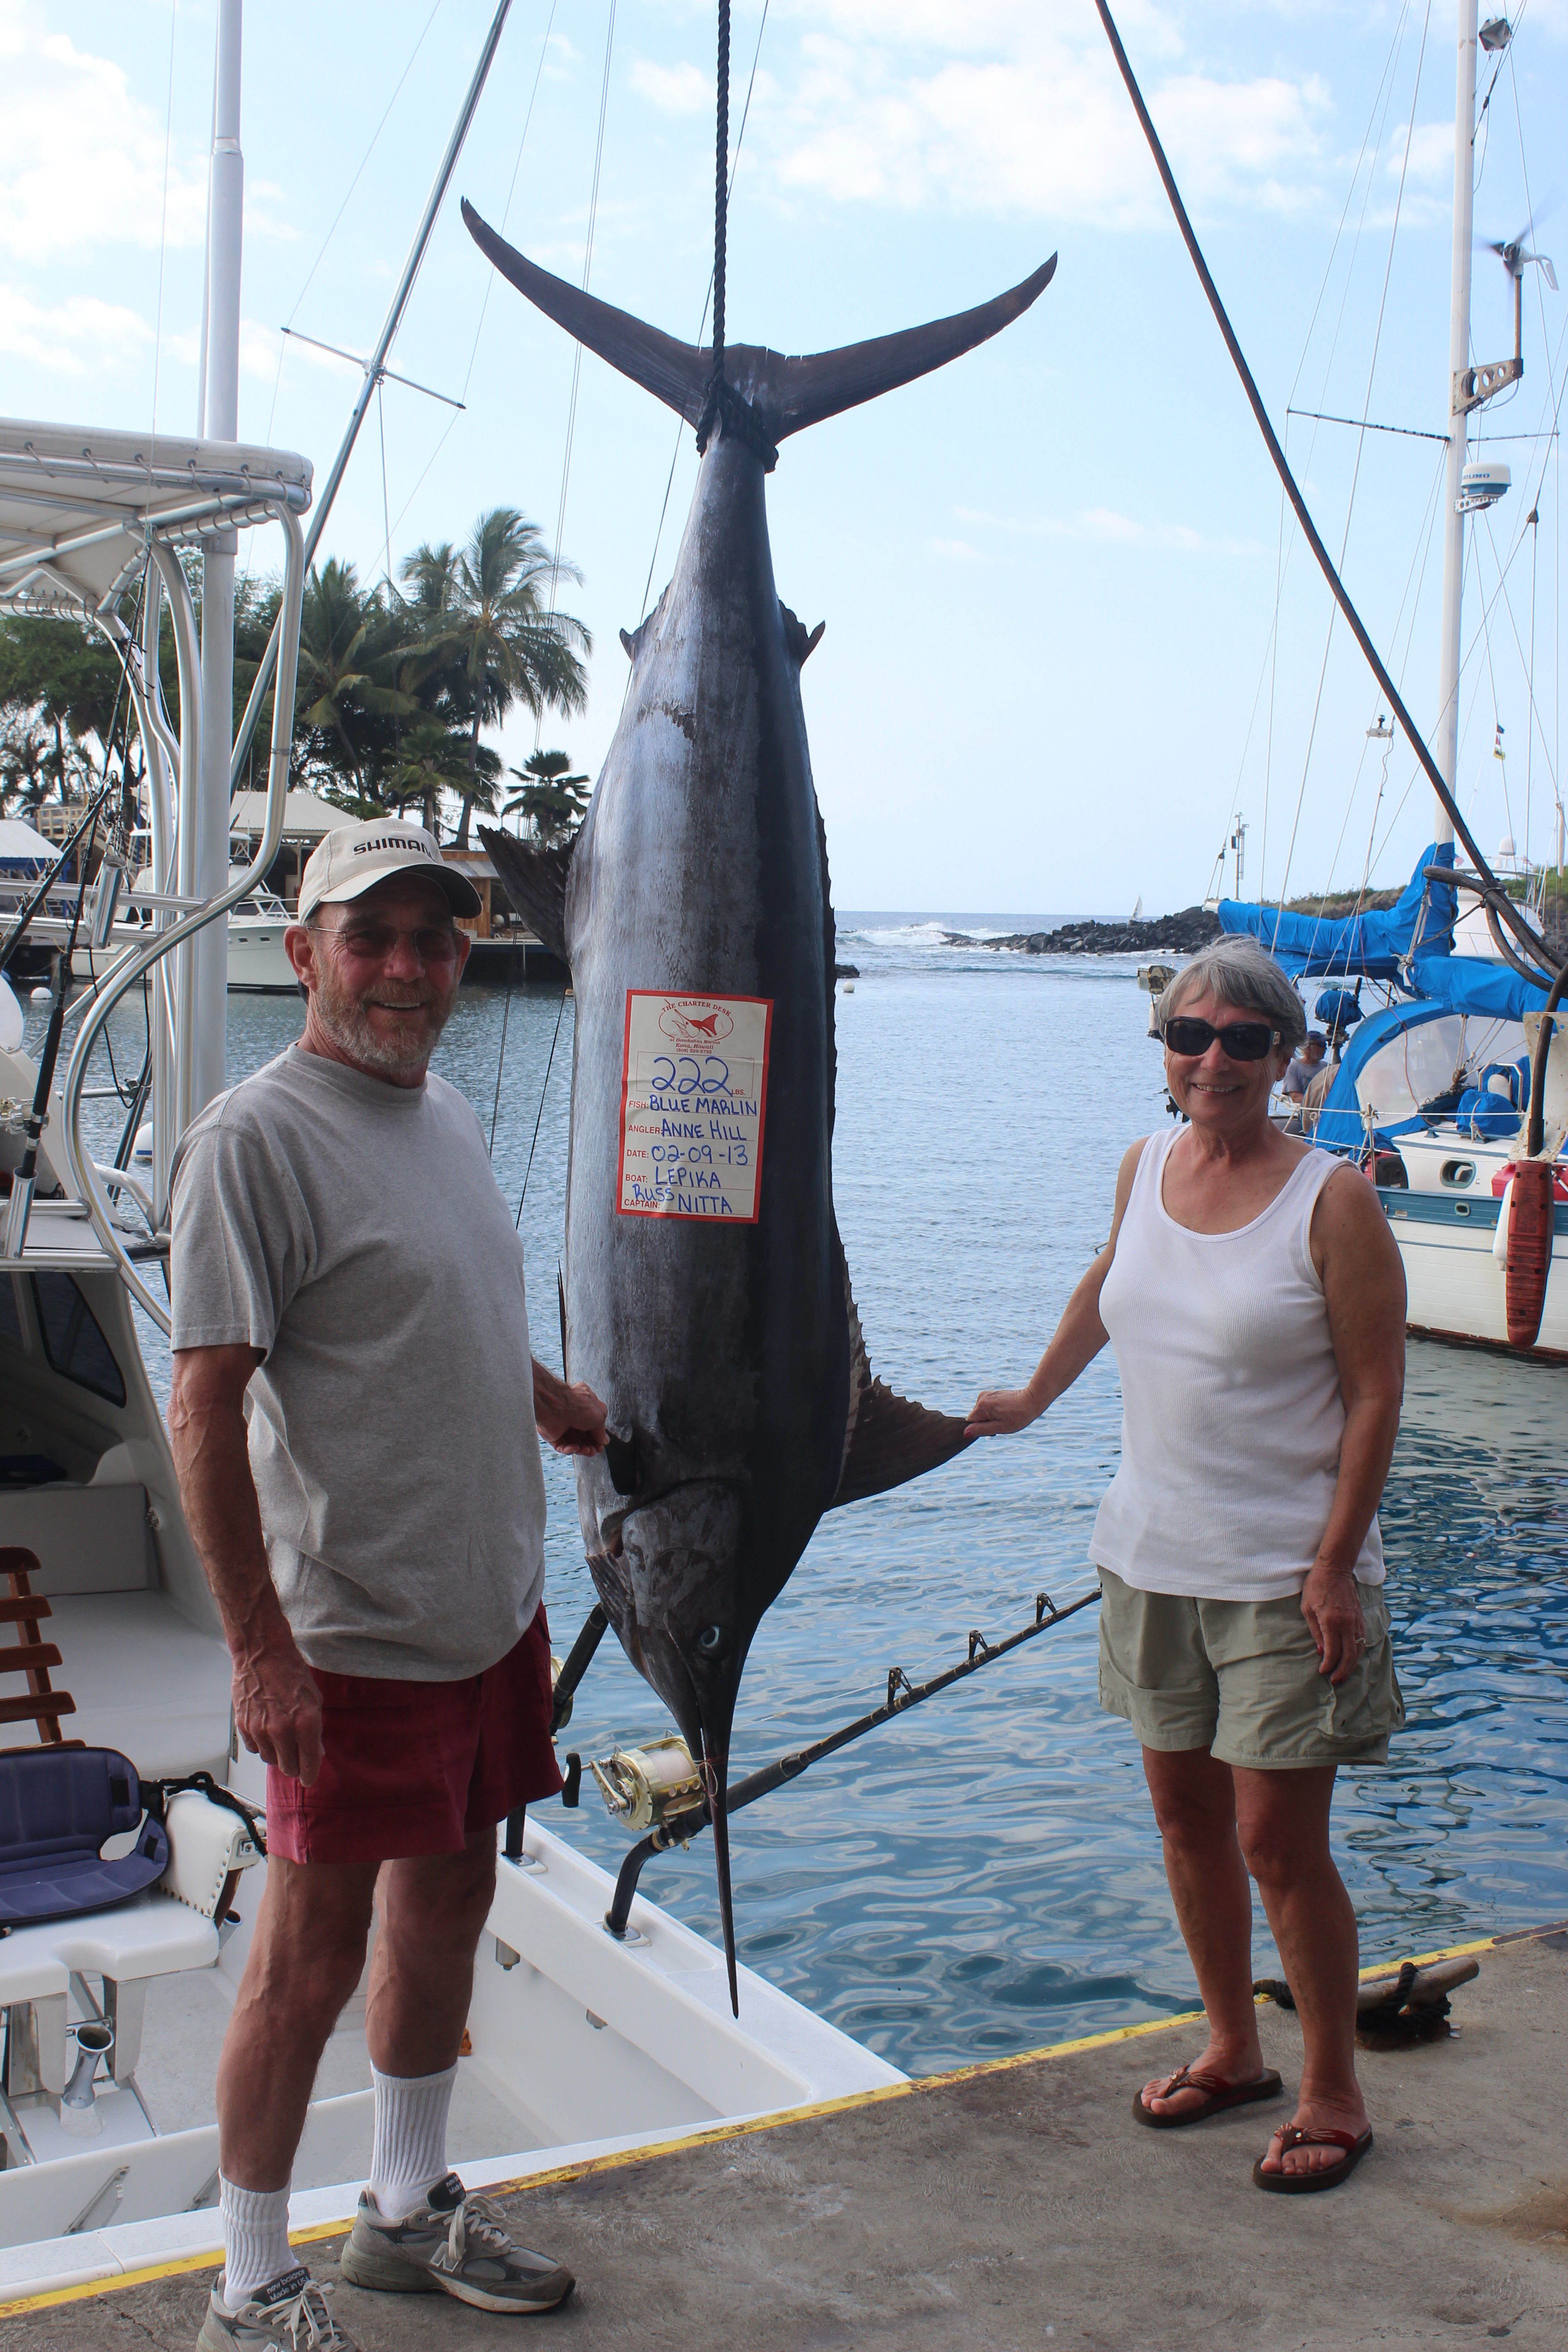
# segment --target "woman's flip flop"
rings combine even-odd
[[[1342,2161],[1334,2166],[1297,2172],[1265,2172],[1261,2157],[1253,2167],[1254,2184],[1269,2193],[1305,2194],[1334,2189],[1350,2175],[1374,2141],[1371,2126],[1358,2136],[1343,2129],[1302,2127],[1293,2124],[1280,2129],[1281,2154],[1303,2146],[1336,2146],[1346,2151]]]
[[[1135,2097],[1133,2110],[1136,2120],[1152,2128],[1173,2128],[1194,2124],[1226,2109],[1277,2096],[1283,2087],[1279,2073],[1269,2069],[1253,2084],[1238,2084],[1184,2063],[1169,2079],[1165,2091],[1156,2095],[1167,2098],[1188,2087],[1205,2094],[1202,2103],[1173,2114],[1156,2114],[1144,2105],[1142,2090]]]

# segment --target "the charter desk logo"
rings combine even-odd
[[[684,997],[668,1001],[658,1013],[658,1029],[682,1051],[710,1049],[732,1034],[735,1024],[732,1015],[723,1004],[703,997]]]

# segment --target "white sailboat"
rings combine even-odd
[[[1376,1184],[1405,1264],[1411,1329],[1447,1339],[1515,1348],[1544,1360],[1568,1362],[1568,1164],[1561,1157],[1568,1127],[1568,1013],[1545,1012],[1552,961],[1544,953],[1533,971],[1517,935],[1510,940],[1455,862],[1454,824],[1439,800],[1432,841],[1397,908],[1337,923],[1232,899],[1218,902],[1222,928],[1258,936],[1304,982],[1364,983],[1387,1002],[1363,1020],[1358,1002],[1313,1139],[1354,1160]],[[1500,16],[1478,32],[1478,0],[1458,0],[1458,79],[1438,720],[1432,749],[1451,797],[1458,776],[1462,594],[1467,517],[1496,504],[1509,490],[1509,467],[1470,453],[1469,419],[1523,373],[1521,283],[1526,268],[1539,267],[1555,291],[1552,264],[1519,240],[1497,248],[1514,281],[1515,354],[1491,365],[1471,364],[1470,312],[1478,42],[1499,50],[1513,37]],[[1552,1163],[1544,1289],[1533,1318],[1519,1313],[1521,1252],[1514,1204],[1516,1172],[1528,1154]],[[1554,1027],[1538,1097],[1531,1100],[1532,1057],[1543,1018]],[[1506,876],[1514,850],[1510,838],[1499,861]]]
[[[120,653],[146,761],[155,889],[140,891],[145,923],[118,921],[112,879],[89,891],[81,926],[95,925],[100,971],[74,1001],[75,1032],[32,1183],[23,1178],[16,1106],[33,1102],[38,1066],[19,1049],[0,1052],[7,1201],[0,1255],[0,1718],[40,1743],[0,1756],[9,1801],[37,1764],[55,1770],[72,1738],[118,1759],[97,1774],[103,1818],[79,1791],[44,1857],[0,1849],[0,2300],[110,2276],[218,2246],[212,2063],[241,1973],[266,1865],[244,1805],[262,1801],[265,1774],[233,1739],[228,1654],[184,1520],[166,1436],[139,1348],[132,1302],[166,1331],[169,1167],[178,1135],[224,1083],[226,915],[250,905],[276,856],[284,821],[301,599],[310,551],[311,467],[298,456],[235,442],[239,147],[237,0],[220,0],[205,431],[193,439],[0,422],[0,606],[103,631]],[[510,1844],[478,1966],[464,2076],[488,2103],[489,2148],[464,2168],[471,2187],[744,2116],[901,2082],[898,2072],[742,1968],[740,2023],[731,2017],[722,1955],[647,1902],[633,1899],[626,1933],[605,1932],[614,1882],[532,1820]],[[153,1147],[146,1174],[93,1161],[82,1108],[93,1048],[115,1003],[147,984]],[[232,647],[220,641],[237,531],[267,526],[284,541],[281,610],[237,747],[228,740]],[[313,2103],[296,2174],[295,2227],[349,2216],[368,2159],[372,2093],[358,2087]],[[264,818],[247,866],[229,866],[230,787],[275,664],[277,682]],[[507,14],[502,0],[377,350],[384,359]],[[168,599],[179,666],[178,716],[163,709],[156,659],[163,599]],[[147,1812],[143,1786],[202,1772],[212,1789],[171,1795]],[[205,633],[200,635],[181,552],[204,562]],[[55,1916],[28,1891],[46,1864],[58,1881]],[[143,590],[140,635],[120,618],[123,592]],[[375,378],[368,384],[327,486],[330,500]],[[349,2004],[338,2035],[363,2043],[363,2005]],[[670,1810],[658,1789],[645,1792],[655,1822]],[[44,917],[63,946],[69,929],[58,908]]]

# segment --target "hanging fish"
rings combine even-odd
[[[725,1800],[732,1718],[749,1644],[827,1509],[892,1487],[949,1460],[964,1446],[963,1422],[898,1397],[871,1374],[832,1207],[835,921],[801,700],[800,669],[818,640],[776,596],[763,487],[783,437],[927,373],[989,338],[1028,308],[1053,276],[1056,257],[1016,289],[967,313],[849,348],[801,358],[731,345],[719,386],[710,358],[537,268],[463,205],[469,233],[500,272],[569,333],[697,425],[706,450],[673,577],[649,617],[622,641],[633,666],[629,694],[584,824],[570,851],[530,847],[489,828],[481,835],[511,900],[573,974],[575,1027],[563,1292],[566,1371],[606,1400],[613,1439],[605,1456],[578,1463],[580,1517],[593,1580],[627,1655],[668,1707],[701,1767],[710,1801],[731,2002],[738,2008]]]

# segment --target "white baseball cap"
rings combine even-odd
[[[352,900],[392,875],[413,871],[427,874],[443,890],[454,915],[472,918],[481,913],[481,899],[468,877],[444,860],[437,839],[424,828],[393,819],[357,823],[324,835],[304,867],[298,902],[298,919],[303,923],[319,904]]]

